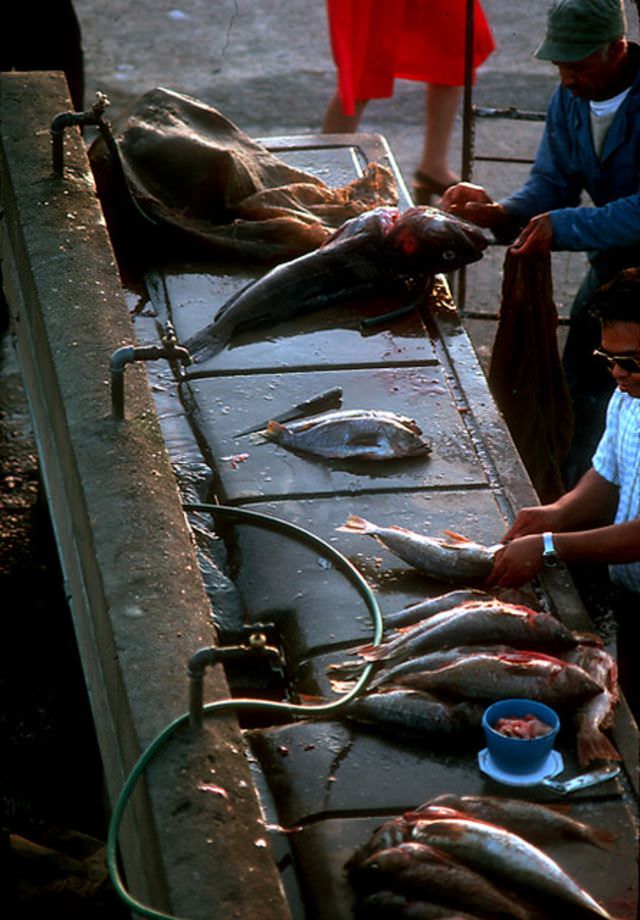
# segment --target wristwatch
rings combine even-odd
[[[543,549],[542,556],[543,564],[547,567],[554,567],[558,564],[559,559],[551,532],[545,532],[542,534],[543,542]]]

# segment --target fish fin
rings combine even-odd
[[[620,761],[622,758],[609,739],[598,728],[593,728],[590,730],[584,729],[577,732],[577,753],[579,764],[585,766],[596,760],[613,760]]]
[[[337,531],[347,532],[368,533],[374,532],[375,526],[365,519],[359,516],[350,513],[346,522],[342,525],[336,528]]]
[[[267,424],[266,429],[263,429],[264,433],[267,437],[273,438],[277,438],[282,432],[286,430],[284,425],[275,420],[270,420]]]
[[[367,644],[358,648],[358,652],[365,661],[387,660],[386,659],[388,655],[388,650],[382,645]]]
[[[441,532],[447,537],[456,542],[460,542],[469,543],[474,541],[469,538],[454,531],[446,529]]]
[[[356,682],[355,680],[339,680],[334,678],[330,679],[330,683],[332,691],[340,695],[348,693],[352,690]]]
[[[602,648],[604,644],[603,640],[599,635],[587,632],[586,633],[574,632],[573,635],[577,644],[581,644],[594,646]]]

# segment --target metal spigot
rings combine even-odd
[[[53,172],[57,178],[62,178],[64,171],[64,130],[68,127],[75,126],[94,125],[100,127],[106,126],[103,115],[110,102],[104,93],[96,92],[96,101],[90,110],[82,112],[62,112],[55,116],[51,123],[52,154]]]

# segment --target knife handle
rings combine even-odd
[[[309,414],[326,409],[335,408],[341,406],[343,389],[340,387],[335,387],[325,392],[300,403],[295,406],[295,411],[304,414]]]

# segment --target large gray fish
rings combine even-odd
[[[381,410],[343,410],[328,412],[290,423],[269,422],[265,433],[266,437],[277,442],[287,448],[326,458],[376,460],[389,460],[429,453],[431,449],[430,443],[422,437],[422,432],[415,420]]]
[[[352,514],[348,518],[344,525],[338,526],[337,531],[370,535],[392,553],[431,577],[449,581],[460,581],[480,579],[486,576],[492,568],[494,556],[502,544],[486,546],[467,539],[457,534],[447,532],[447,539],[430,537],[395,525],[388,527],[380,526],[370,522],[363,518]]]
[[[397,628],[414,624],[437,613],[454,608],[465,602],[482,601],[487,601],[491,599],[491,595],[481,590],[472,588],[465,588],[451,591],[443,595],[428,598],[420,602],[390,613],[385,613],[383,617],[385,628]]]
[[[397,208],[378,208],[347,221],[318,249],[276,267],[229,299],[218,311],[210,324],[185,343],[196,361],[213,356],[226,346],[236,332],[246,328],[275,324],[298,314],[303,314],[366,296],[401,296],[406,299],[408,289],[415,288],[415,294],[429,290],[436,274],[452,271],[480,258],[489,241],[480,228],[434,208],[410,208],[402,214]]]
[[[424,655],[413,657],[389,666],[381,668],[367,684],[367,688],[370,692],[379,687],[401,682],[402,678],[412,673],[436,670],[473,655],[493,655],[508,654],[512,652],[513,648],[507,645],[479,646],[468,645],[435,650]]]
[[[341,711],[341,715],[354,721],[371,725],[395,735],[409,738],[418,743],[435,735],[457,740],[462,739],[480,728],[484,706],[469,701],[453,702],[444,702],[418,690],[398,688],[363,695],[348,703]]]
[[[419,819],[412,823],[411,838],[450,853],[467,864],[481,871],[487,871],[505,880],[510,886],[515,885],[558,902],[557,907],[561,911],[561,904],[572,905],[606,920],[612,920],[610,913],[544,852],[518,835],[502,827],[469,817],[448,816]]]
[[[361,646],[357,651],[367,661],[396,661],[414,657],[420,653],[459,645],[502,644],[529,649],[571,649],[580,642],[580,636],[571,631],[551,614],[535,611],[525,606],[493,601],[485,604],[472,602],[435,615],[424,621],[403,629],[382,644]]]
[[[415,810],[417,814],[432,806],[450,808],[479,819],[502,826],[534,843],[564,839],[586,842],[597,847],[606,848],[613,842],[614,835],[611,831],[593,827],[553,808],[527,800],[487,796],[446,793],[433,798]]]
[[[580,703],[600,693],[600,687],[582,668],[555,658],[530,652],[515,652],[507,654],[493,655],[481,654],[468,656],[454,663],[433,671],[409,673],[396,679],[396,684],[422,690],[450,699],[473,699],[496,700],[502,698],[521,697],[537,700],[552,706],[562,706]]]
[[[362,878],[366,881],[370,877],[388,887],[421,897],[430,897],[436,901],[443,901],[456,908],[476,910],[480,913],[526,920],[530,915],[526,909],[503,893],[498,887],[478,872],[446,853],[440,852],[427,844],[416,841],[407,841],[391,848],[378,851],[359,864],[355,873],[355,882]]]

